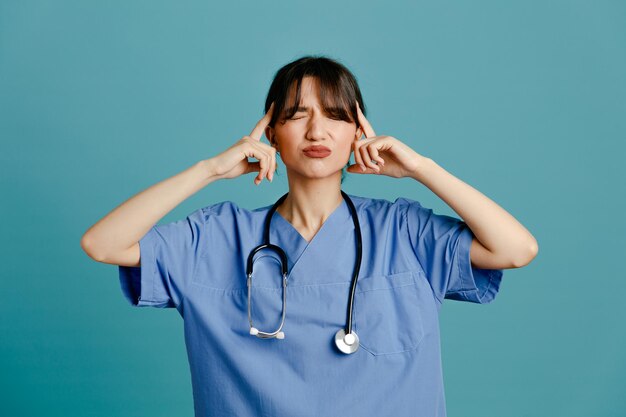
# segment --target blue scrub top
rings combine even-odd
[[[437,417],[446,415],[441,358],[438,314],[444,298],[477,303],[491,303],[498,291],[504,271],[472,268],[469,254],[473,234],[465,222],[453,217],[438,214],[410,199],[398,198],[393,202],[349,195],[356,207],[361,227],[363,255],[354,301],[353,327],[360,339],[360,348],[349,356],[337,350],[334,343],[335,332],[346,325],[347,306],[356,253],[354,224],[344,199],[309,243],[276,211],[271,221],[270,242],[281,246],[288,256],[288,280],[284,339],[262,339],[250,335],[247,308],[246,263],[251,249],[262,243],[264,221],[271,205],[249,211],[228,200],[196,210],[183,220],[153,227],[140,241],[141,267],[119,267],[120,284],[125,296],[133,306],[175,307],[183,318],[186,345],[190,367],[196,416],[377,416],[381,415]],[[282,283],[277,254],[266,249],[255,256],[252,297],[252,316],[255,327],[268,332],[278,329],[282,305]]]

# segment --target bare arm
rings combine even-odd
[[[245,136],[219,155],[196,163],[185,170],[142,191],[118,206],[86,231],[81,240],[81,247],[92,258],[100,262],[128,266],[140,266],[140,257],[139,242],[156,223],[183,201],[215,180],[233,178],[252,172],[259,172],[254,181],[257,186],[265,178],[271,181],[276,167],[275,148],[260,142],[261,136],[271,119],[274,106],[273,102],[269,110],[257,123],[250,135]],[[250,162],[247,158],[255,158],[259,162]]]
[[[470,259],[473,266],[485,269],[519,268],[526,265],[538,254],[538,243],[531,233],[509,213],[479,191],[457,178],[440,166],[433,160],[419,154],[396,138],[388,136],[377,136],[356,102],[360,124],[367,139],[355,141],[354,146],[355,164],[349,167],[348,171],[354,173],[370,173],[383,174],[398,178],[411,177],[426,186],[444,201],[463,219],[475,236],[472,241],[470,249]]]
[[[92,258],[100,262],[132,266],[140,266],[138,242],[154,225],[168,213],[189,197],[218,178],[210,172],[210,160],[202,160],[187,169],[144,190],[122,203],[92,226],[86,231],[81,240],[81,247]]]
[[[533,235],[508,212],[477,190],[451,174],[430,158],[421,158],[418,169],[412,177],[426,186],[448,204],[467,224],[475,236],[471,244],[470,253],[471,263],[476,267],[489,269],[516,268],[527,265],[538,253],[538,244]]]

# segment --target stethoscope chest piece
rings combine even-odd
[[[345,331],[342,327],[335,335],[335,343],[338,349],[342,352],[346,354],[350,354],[356,352],[359,347],[359,339],[357,334],[353,331],[349,334],[346,335]]]

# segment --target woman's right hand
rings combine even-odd
[[[276,148],[261,142],[261,136],[271,119],[274,106],[273,102],[268,111],[263,118],[259,120],[249,136],[245,136],[238,141],[225,151],[209,160],[212,173],[219,179],[227,178],[228,179],[252,172],[260,172],[255,178],[254,182],[257,186],[265,176],[271,183],[276,167]],[[247,158],[256,158],[259,162],[249,162]]]

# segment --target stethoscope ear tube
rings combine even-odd
[[[271,333],[258,330],[258,328],[254,327],[253,321],[251,315],[251,297],[252,275],[252,270],[251,268],[247,276],[247,287],[248,315],[250,330],[250,334],[262,338],[271,338],[284,339],[285,336],[282,330],[285,321],[286,309],[286,301],[287,279],[287,274],[283,272],[283,301],[281,317],[281,322],[278,329]]]
[[[254,255],[261,250],[265,249],[269,249],[275,251],[279,255],[281,262],[281,271],[284,277],[286,277],[288,273],[287,267],[288,259],[286,254],[279,246],[268,243],[266,243],[258,246],[252,250],[248,257],[247,261],[246,274],[250,281],[252,275],[253,269]]]

